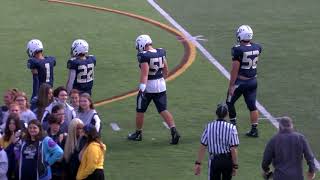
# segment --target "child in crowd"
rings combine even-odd
[[[30,180],[32,179],[47,180],[51,179],[52,175],[51,174],[51,170],[50,166],[62,158],[63,154],[63,150],[49,137],[44,135],[41,124],[38,120],[31,120],[28,124],[28,128],[22,142],[21,148],[17,149],[16,158],[19,162],[19,169],[18,174],[20,180]]]
[[[69,169],[66,173],[66,179],[71,180],[75,180],[76,178],[77,173],[79,165],[80,165],[79,156],[80,151],[82,150],[85,145],[86,141],[86,139],[83,135],[83,129],[84,125],[82,121],[80,119],[76,118],[71,121],[71,122],[68,128],[68,135],[65,146],[64,151],[64,159],[66,163],[66,169]]]
[[[84,127],[84,134],[87,138],[87,142],[84,149],[81,151],[79,156],[81,160],[76,179],[79,180],[85,179],[88,180],[104,180],[104,173],[103,169],[104,163],[104,155],[106,151],[106,147],[100,139],[99,134],[96,129],[92,124],[89,124]]]
[[[36,119],[36,115],[29,109],[30,105],[29,104],[28,99],[25,93],[23,92],[18,92],[16,95],[15,99],[14,101],[19,105],[20,109],[20,120],[25,121],[23,122],[27,123],[31,120]]]
[[[95,109],[94,106],[93,102],[89,94],[85,93],[84,93],[80,95],[80,104],[79,109],[77,113],[77,118],[81,119],[85,125],[90,124],[91,124],[96,127],[96,129],[99,133],[101,129],[101,121],[98,114]]]

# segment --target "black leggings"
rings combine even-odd
[[[231,180],[232,176],[232,159],[230,154],[223,154],[213,157],[214,158],[210,160],[210,180]]]
[[[88,176],[85,180],[102,180],[106,179],[104,177],[104,173],[103,169],[96,169],[92,174]]]

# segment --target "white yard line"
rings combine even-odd
[[[228,71],[208,52],[196,39],[180,25],[166,12],[156,3],[155,4],[154,0],[148,0],[149,3],[165,18],[175,27],[185,35],[187,39],[191,41],[201,52],[221,73],[222,74],[228,79],[230,79],[230,75]],[[268,118],[273,125],[277,128],[279,127],[277,120],[257,101],[256,105],[257,105],[258,110],[266,117]]]
[[[118,124],[114,122],[110,123],[110,125],[113,131],[120,131],[120,128]]]
[[[228,71],[211,55],[209,51],[208,51],[195,39],[198,39],[194,37],[188,32],[179,24],[166,12],[153,0],[147,0],[150,5],[152,6],[166,19],[176,28],[183,33],[186,38],[194,44],[209,61],[228,79],[230,79],[230,75]],[[268,112],[264,106],[263,107],[257,100],[256,105],[259,111],[277,128],[279,128],[279,124],[276,118],[275,118]],[[320,170],[320,166],[319,162],[315,159],[317,169]]]

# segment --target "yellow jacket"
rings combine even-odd
[[[103,143],[103,147],[102,149],[100,144],[96,142],[92,142],[87,146],[82,155],[82,156],[79,168],[77,174],[76,178],[77,180],[81,180],[86,178],[90,175],[97,169],[103,169],[104,161],[104,154],[106,150],[106,147]]]
[[[0,140],[0,147],[2,147],[4,149],[8,147],[11,143],[10,141],[4,141],[3,137],[1,137]]]

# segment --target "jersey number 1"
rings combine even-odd
[[[247,64],[243,64],[241,67],[241,69],[256,69],[257,67],[258,55],[261,53],[257,50],[253,51],[244,52],[242,62]]]
[[[46,81],[47,83],[50,82],[50,64],[49,63],[45,63],[46,75]]]

